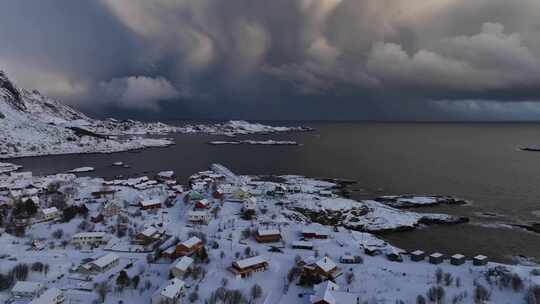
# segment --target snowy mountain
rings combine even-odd
[[[169,140],[153,139],[129,136],[135,134],[120,123],[112,126],[104,122],[92,119],[80,112],[62,103],[42,95],[37,91],[30,91],[18,88],[7,76],[4,72],[0,71],[0,158],[4,158],[56,154],[114,152],[143,148],[153,146],[164,146],[172,144]],[[159,132],[143,132],[153,128],[151,124],[137,123],[138,128],[144,130],[136,134],[162,134]],[[106,135],[95,133],[105,125],[109,127]],[[120,139],[109,137],[110,134],[125,135]]]

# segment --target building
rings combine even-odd
[[[319,193],[320,196],[325,197],[332,197],[333,195],[333,193],[331,191],[327,190],[320,190]]]
[[[161,239],[164,233],[156,228],[151,226],[138,233],[135,237],[135,243],[142,245],[148,245]]]
[[[41,209],[39,213],[39,220],[42,221],[49,221],[58,219],[60,217],[60,213],[58,209],[55,207],[51,207],[49,208]]]
[[[340,289],[338,285],[330,281],[326,281],[319,284],[313,286],[314,294],[310,296],[310,303],[313,304],[360,304],[361,299],[359,294],[355,294],[348,292],[338,290]]]
[[[450,261],[452,265],[461,265],[465,263],[465,256],[461,254],[454,254],[453,256],[452,254]]]
[[[11,290],[11,294],[15,297],[26,298],[33,298],[39,295],[44,291],[46,287],[41,283],[37,282],[21,281],[17,281]]]
[[[29,304],[59,304],[64,303],[65,299],[65,298],[61,290],[57,288],[50,288],[38,297],[31,301]]]
[[[113,253],[109,253],[91,262],[81,265],[78,270],[83,273],[102,273],[107,271],[111,269],[119,264],[119,257]]]
[[[487,265],[488,259],[488,257],[483,255],[478,255],[474,257],[473,258],[473,265],[478,266],[482,266]]]
[[[329,236],[329,234],[321,230],[314,227],[307,227],[303,228],[301,233],[303,238],[310,239],[327,239]]]
[[[429,257],[429,263],[434,264],[439,264],[443,263],[444,259],[444,255],[440,253],[437,252],[432,254]]]
[[[203,200],[198,200],[195,205],[195,208],[200,209],[208,209],[210,206],[210,202],[206,199],[201,199]]]
[[[185,282],[177,278],[173,278],[165,283],[165,284],[156,291],[152,297],[152,304],[161,304],[165,303],[170,304],[175,304],[180,303],[180,300],[183,294],[185,294]]]
[[[187,240],[181,243],[177,244],[175,250],[174,254],[174,258],[185,256],[190,256],[201,249],[204,246],[202,240],[196,237],[192,237]]]
[[[333,260],[326,256],[321,259],[315,263],[315,271],[319,274],[325,277],[330,278],[334,277],[337,272],[337,266]]]
[[[172,275],[177,278],[183,278],[183,277],[192,267],[194,260],[189,257],[185,256],[181,258],[180,259],[180,260],[175,263],[171,270]]]
[[[411,251],[410,256],[411,260],[415,262],[423,261],[424,260],[426,255],[424,251],[418,250],[416,250],[412,252]]]
[[[76,234],[72,236],[72,244],[77,245],[92,245],[90,246],[97,245],[106,244],[108,240],[108,239],[105,232],[82,232]]]
[[[360,256],[356,256],[349,254],[345,254],[340,257],[340,263],[345,264],[360,264],[362,263],[362,259]]]
[[[152,210],[159,209],[162,207],[161,202],[157,199],[152,199],[148,200],[142,200],[139,204],[139,205],[142,210]]]
[[[120,203],[116,201],[110,201],[106,202],[101,211],[101,215],[102,213],[104,217],[110,217],[118,215],[122,211],[122,207]]]
[[[205,210],[197,210],[195,211],[189,211],[188,214],[188,218],[191,223],[204,224],[208,222],[210,218],[210,217],[209,213]]]
[[[266,243],[277,242],[281,240],[281,234],[279,230],[275,229],[263,229],[259,228],[256,233],[255,238],[259,243]]]
[[[298,249],[313,250],[313,243],[308,241],[294,241],[292,244],[292,248],[294,249]]]
[[[268,268],[269,264],[268,260],[262,256],[257,256],[249,258],[240,260],[233,262],[231,267],[229,268],[232,273],[238,278],[245,278],[251,276],[252,273],[257,272],[264,271]]]
[[[245,200],[244,199],[243,205],[243,209],[246,211],[254,211],[255,213],[257,206],[257,200],[255,197],[251,197]]]
[[[176,181],[176,176],[174,171],[164,171],[157,173],[155,179],[161,182],[165,182]]]

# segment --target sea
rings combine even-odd
[[[540,234],[515,226],[533,224],[540,221],[540,152],[521,152],[520,147],[540,144],[540,123],[389,123],[367,122],[263,122],[276,125],[306,125],[316,129],[312,132],[241,136],[237,139],[270,140],[296,140],[300,146],[210,145],[208,141],[229,139],[223,136],[179,134],[167,135],[175,139],[176,144],[166,148],[153,148],[137,151],[108,154],[67,155],[23,158],[10,160],[37,174],[50,174],[64,172],[78,167],[91,166],[97,170],[82,175],[109,177],[121,176],[125,177],[152,174],[164,170],[174,170],[181,181],[186,182],[188,177],[195,172],[208,169],[213,162],[223,164],[237,174],[266,175],[294,174],[317,178],[343,178],[357,181],[350,188],[353,199],[369,199],[384,195],[410,194],[423,195],[451,195],[471,201],[468,205],[425,207],[413,210],[420,212],[439,212],[470,217],[468,224],[428,226],[414,231],[389,233],[380,236],[392,244],[407,250],[419,249],[429,252],[440,252],[446,254],[462,253],[468,256],[483,254],[495,261],[510,262],[540,259]],[[113,167],[111,163],[120,161],[128,164],[130,168]]]

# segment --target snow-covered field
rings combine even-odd
[[[395,209],[375,201],[355,201],[333,194],[334,183],[297,176],[281,176],[269,181],[257,176],[238,176],[222,166],[214,165],[211,170],[194,174],[185,188],[177,185],[172,172],[155,177],[142,177],[125,180],[108,180],[64,174],[43,177],[22,173],[0,176],[0,203],[8,208],[3,208],[0,241],[0,303],[14,298],[9,291],[17,279],[43,283],[48,288],[59,287],[68,303],[150,303],[170,278],[170,269],[177,263],[167,257],[179,244],[194,236],[203,240],[205,255],[201,249],[191,256],[195,261],[188,273],[179,277],[185,286],[181,294],[181,303],[310,303],[320,298],[339,303],[423,303],[422,299],[441,297],[441,303],[524,303],[525,293],[530,297],[539,295],[540,269],[535,266],[510,266],[490,262],[482,266],[473,265],[469,256],[462,265],[452,265],[447,257],[438,265],[430,264],[426,258],[415,263],[406,252],[387,243],[372,233],[380,231],[421,228],[423,217],[450,219],[444,214],[425,214]],[[230,270],[234,261],[254,256],[268,262],[266,270],[254,273],[246,278],[237,278]],[[92,246],[75,244],[72,238],[79,233],[105,231],[103,244]],[[119,261],[102,270],[90,271],[94,260],[112,253]],[[337,286],[325,282],[325,277],[309,275],[314,268],[332,270],[330,278]],[[270,243],[259,243],[255,237],[277,232],[281,240]],[[208,217],[205,223],[190,222],[194,210]],[[29,198],[37,203],[37,211],[23,203]],[[58,214],[50,213],[50,207],[58,207]],[[30,299],[17,299],[16,303],[28,303]],[[154,236],[149,243],[144,243],[147,239],[149,233]],[[310,286],[321,279],[322,285]],[[159,206],[148,210],[143,206]],[[308,246],[300,250],[294,246]]]

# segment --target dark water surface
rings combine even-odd
[[[540,258],[540,234],[513,229],[483,227],[489,224],[533,222],[540,219],[534,215],[534,210],[540,210],[540,153],[517,151],[519,146],[540,144],[540,124],[522,124],[502,123],[498,124],[424,123],[306,123],[318,130],[316,132],[242,137],[252,139],[285,139],[298,141],[303,146],[255,146],[237,145],[213,146],[205,143],[225,137],[201,135],[174,135],[177,145],[163,149],[159,148],[133,152],[106,154],[54,156],[12,160],[37,174],[57,173],[84,166],[96,167],[95,176],[135,175],[173,169],[183,181],[194,172],[207,169],[211,163],[220,163],[241,174],[298,174],[313,177],[337,177],[357,180],[355,198],[367,198],[384,194],[444,194],[457,196],[473,201],[472,206],[427,208],[420,211],[445,212],[472,217],[471,224],[433,227],[418,231],[385,235],[392,243],[406,249],[418,248],[449,253],[460,252],[469,255],[484,253],[498,260],[506,260],[510,256],[520,254]],[[132,166],[128,169],[112,167],[114,161],[122,161]],[[486,212],[493,213],[490,218],[481,214]]]

